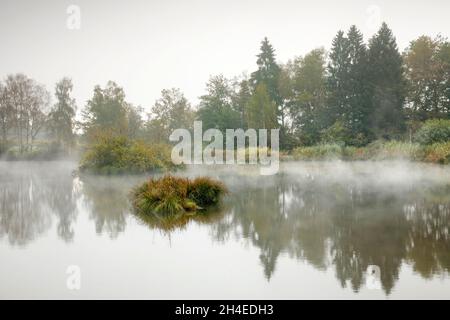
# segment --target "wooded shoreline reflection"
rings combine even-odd
[[[188,228],[190,223],[199,223],[210,228],[213,239],[224,243],[232,238],[244,239],[260,250],[260,261],[268,282],[277,271],[277,260],[283,254],[311,265],[320,270],[333,269],[336,277],[342,286],[357,291],[365,285],[365,273],[368,265],[379,265],[383,290],[388,294],[393,290],[403,263],[411,265],[415,273],[426,279],[436,275],[447,276],[450,269],[450,184],[444,179],[439,182],[419,178],[405,181],[401,179],[391,180],[381,174],[376,183],[372,176],[364,178],[364,172],[354,172],[354,178],[334,179],[325,171],[321,174],[304,170],[294,174],[288,170],[274,177],[265,177],[216,172],[229,187],[230,193],[218,212],[197,221],[186,221],[173,225],[142,221],[149,229],[166,233],[179,228]],[[77,236],[75,226],[78,215],[88,213],[97,233],[104,233],[114,238],[125,232],[130,211],[128,190],[146,177],[72,177],[70,163],[19,164],[0,169],[0,239],[16,246],[25,246],[47,233],[55,222],[58,238],[69,243]],[[52,170],[46,170],[45,166],[51,166]]]

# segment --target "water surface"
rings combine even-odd
[[[260,176],[257,167],[193,167],[177,174],[189,176],[208,175],[223,180],[230,191],[223,204],[208,215],[172,224],[143,220],[131,213],[128,198],[130,188],[143,181],[146,177],[76,177],[71,174],[76,165],[72,162],[13,163],[0,162],[0,298],[57,298],[68,299],[91,298],[208,299],[333,299],[366,298],[373,299],[400,298],[450,298],[450,167],[402,162],[303,162],[283,163],[280,173],[274,176]],[[68,278],[67,268],[72,265],[80,266],[81,290],[69,290],[66,283]],[[380,273],[373,276],[367,274],[367,266],[378,266]],[[377,286],[370,285],[375,278]]]

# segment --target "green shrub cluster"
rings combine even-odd
[[[90,145],[82,157],[81,164],[79,168],[81,172],[85,172],[103,174],[118,174],[129,173],[134,174],[169,169],[174,166],[171,160],[171,150],[169,146],[160,144],[149,145],[141,141],[132,140],[122,136],[116,136],[106,135],[98,138],[94,144]]]
[[[450,120],[438,119],[433,119],[425,122],[417,132],[415,135],[415,140],[419,143],[423,145],[429,145],[437,143],[441,143],[450,141]]]
[[[220,182],[207,177],[200,177],[192,180],[185,178],[168,175],[158,179],[152,178],[132,191],[133,206],[136,212],[142,214],[149,214],[154,213],[166,215],[172,215],[187,212],[192,212],[218,203],[222,194],[227,192],[226,187]]]

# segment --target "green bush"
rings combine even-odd
[[[126,137],[122,136],[105,135],[97,138],[96,142],[88,147],[82,158],[80,166],[80,172],[86,172],[104,174],[115,174],[130,173],[135,174],[149,172],[162,169],[169,169],[174,166],[171,160],[171,150],[169,146],[156,144],[152,145],[148,145],[144,142],[131,140]]]
[[[436,119],[432,119],[434,120],[429,120],[425,122],[415,135],[415,140],[419,143],[425,145],[430,145],[436,143],[446,142],[450,141],[450,120]]]
[[[332,126],[322,131],[321,136],[321,140],[324,144],[329,145],[335,145],[335,144],[343,146],[347,144],[351,138],[351,134],[350,132],[344,125],[341,121],[336,121]]]
[[[132,200],[135,211],[140,214],[149,214],[153,213],[167,215],[173,215],[186,212],[192,212],[203,208],[203,207],[217,204],[220,200],[220,196],[226,192],[225,186],[220,182],[206,177],[202,177],[191,180],[184,178],[167,175],[158,179],[152,178],[142,185],[132,191]]]
[[[348,146],[359,147],[364,146],[368,144],[370,139],[367,135],[361,132],[355,134],[340,121],[338,120],[330,127],[326,129],[321,132],[321,139],[322,143],[327,144],[337,144],[343,146]]]

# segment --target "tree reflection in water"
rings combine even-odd
[[[408,175],[391,178],[382,169],[366,164],[361,172],[353,169],[341,172],[335,168],[307,165],[302,171],[300,166],[271,177],[253,176],[232,170],[222,172],[212,169],[209,174],[224,181],[231,191],[221,208],[206,214],[169,220],[156,217],[140,217],[139,221],[151,229],[168,233],[181,228],[188,228],[191,222],[206,225],[214,239],[224,243],[231,237],[244,239],[260,250],[260,261],[266,277],[269,281],[276,271],[277,260],[282,255],[303,261],[320,270],[333,270],[342,287],[351,287],[355,292],[364,287],[366,270],[369,265],[380,266],[382,289],[388,294],[393,290],[403,263],[411,265],[414,271],[427,279],[437,275],[444,276],[450,271],[450,189],[448,175],[436,180],[429,177],[441,175],[428,168],[406,169]],[[25,245],[47,232],[55,218],[57,236],[68,243],[76,236],[73,227],[81,205],[88,212],[97,233],[107,233],[113,239],[125,230],[130,207],[128,199],[130,189],[143,181],[146,177],[73,177],[70,173],[74,166],[64,163],[36,164],[3,164],[0,168],[0,237],[6,236],[11,245]],[[197,174],[190,171],[179,174]]]
[[[74,232],[71,226],[76,218],[76,201],[79,196],[74,180],[70,174],[71,164],[65,162],[45,163],[45,165],[38,163],[1,163],[0,168],[0,237],[7,234],[10,244],[25,245],[47,231],[51,225],[53,214],[57,219],[57,235],[66,242],[70,242],[74,236]]]
[[[98,234],[105,232],[112,238],[116,238],[120,232],[124,232],[126,225],[126,217],[130,211],[130,207],[128,199],[129,191],[137,182],[142,180],[142,178],[134,177],[115,177],[93,176],[81,176],[83,196],[83,201],[86,205],[90,214],[90,218],[95,222],[95,229]]]
[[[391,292],[397,279],[403,262],[411,264],[414,270],[425,278],[444,274],[450,270],[450,240],[448,231],[450,226],[450,194],[448,186],[427,186],[422,184],[378,185],[365,184],[360,181],[334,181],[326,179],[319,180],[307,175],[302,177],[282,174],[274,178],[241,178],[239,189],[233,193],[228,200],[233,206],[232,217],[218,223],[216,237],[220,239],[226,238],[223,233],[233,233],[237,230],[242,230],[237,237],[244,237],[261,250],[260,257],[266,277],[270,280],[276,268],[276,262],[280,255],[285,253],[294,258],[306,261],[318,269],[324,270],[333,267],[342,287],[350,286],[355,292],[364,286],[366,270],[369,265],[380,266],[382,287],[387,294]],[[255,183],[255,179],[261,180]]]
[[[155,229],[161,231],[165,234],[169,234],[173,231],[186,228],[191,223],[210,225],[221,220],[227,211],[222,204],[217,206],[193,213],[183,213],[166,216],[157,213],[149,214],[143,214],[135,213],[138,221],[152,229]]]

